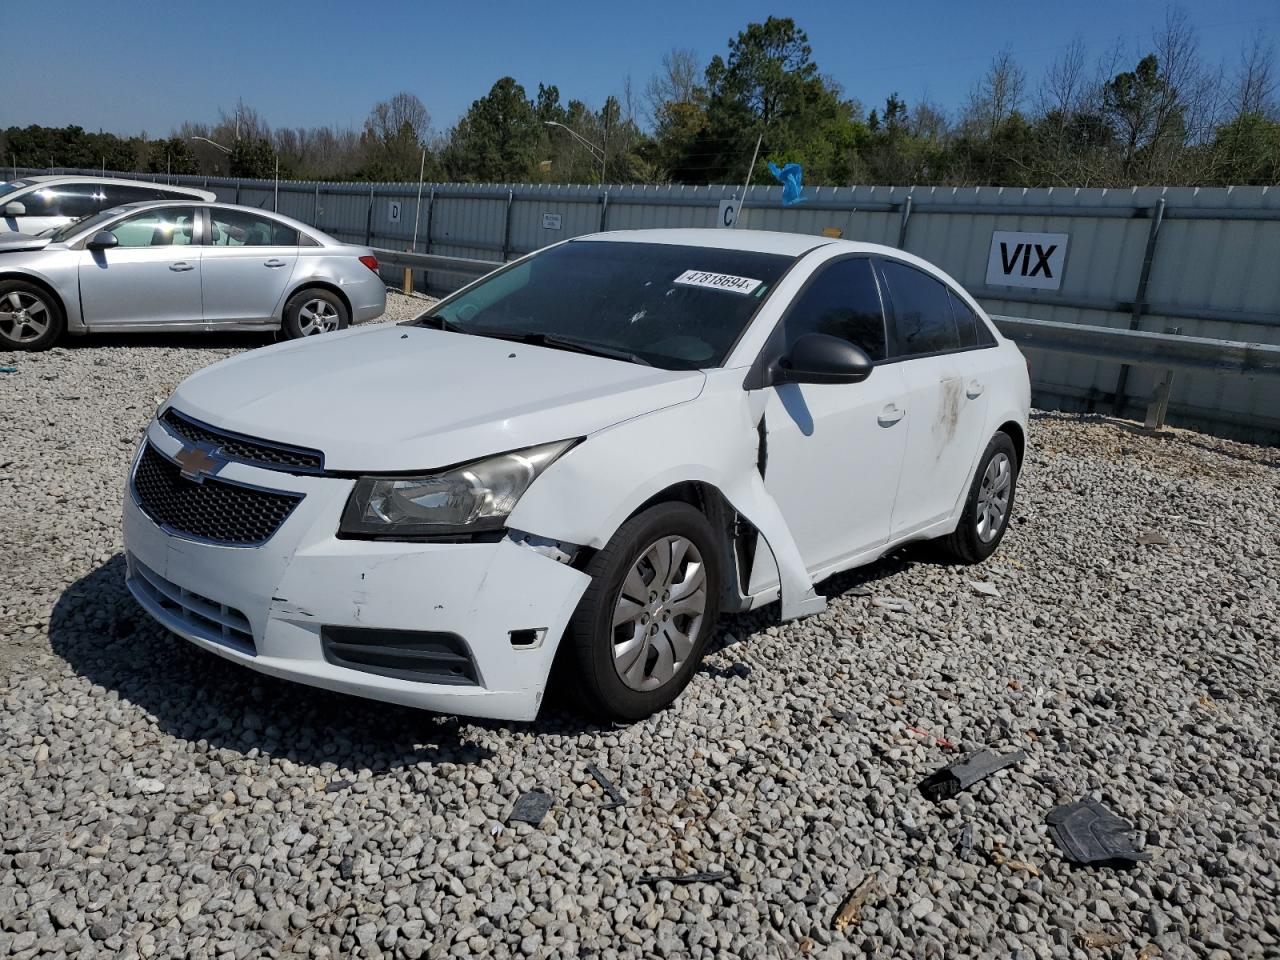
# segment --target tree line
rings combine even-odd
[[[789,17],[752,23],[728,41],[727,49],[704,64],[692,50],[672,49],[639,94],[629,79],[597,109],[578,99],[563,100],[557,86],[540,83],[533,95],[511,77],[500,78],[450,130],[437,131],[422,100],[405,91],[375,105],[361,127],[272,128],[258,112],[241,101],[211,124],[187,122],[163,139],[88,132],[80,128],[11,127],[0,134],[4,165],[36,167],[101,167],[108,170],[272,178],[387,181],[417,180],[478,182],[669,183],[771,182],[767,163],[800,162],[808,184],[879,184],[1125,187],[1137,184],[1200,185],[1280,183],[1280,112],[1273,46],[1258,36],[1229,68],[1207,65],[1189,20],[1175,10],[1146,49],[1133,52],[1119,46],[1091,59],[1082,41],[1071,43],[1033,84],[1011,51],[1000,51],[972,86],[964,106],[950,112],[927,100],[909,104],[895,93],[868,110],[818,67],[804,31]]]

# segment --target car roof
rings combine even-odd
[[[24,175],[8,182],[21,182],[34,185],[39,184],[48,185],[56,183],[75,182],[87,182],[123,186],[137,186],[158,189],[169,190],[203,198],[215,196],[212,191],[198,187],[176,184],[168,184],[145,180],[137,180],[122,178],[102,177],[90,175],[46,175],[28,176]]]
[[[799,257],[816,249],[837,246],[849,252],[878,253],[902,256],[902,251],[885,245],[804,234],[747,229],[687,228],[667,228],[612,231],[579,237],[570,242],[598,241],[671,244]]]

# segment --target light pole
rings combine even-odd
[[[545,120],[545,125],[561,128],[590,151],[593,159],[598,159],[601,166],[601,184],[605,182],[607,158],[605,150],[583,137],[567,125],[556,121]]]
[[[279,153],[274,147],[272,147],[275,158],[275,179],[273,201],[273,211],[278,211],[279,173]],[[203,141],[213,146],[227,155],[231,155],[233,151],[225,146],[214,141],[206,137],[191,135],[188,139]],[[237,132],[238,130],[238,116],[237,118]]]

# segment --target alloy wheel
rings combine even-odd
[[[642,551],[624,580],[615,607],[611,636],[615,668],[622,682],[634,690],[652,691],[671,681],[693,653],[707,607],[707,588],[705,567],[697,547],[685,536],[667,536],[658,540]]]
[[[0,298],[0,333],[11,342],[24,343],[35,341],[46,334],[52,321],[49,304],[35,294],[21,290],[14,290]]]
[[[1012,462],[1007,454],[999,451],[989,462],[983,476],[978,495],[975,520],[977,534],[983,543],[990,543],[1000,532],[1009,508],[1012,479]]]
[[[320,298],[313,298],[303,304],[299,312],[299,331],[304,336],[308,336],[338,330],[339,316],[337,309],[329,302]]]

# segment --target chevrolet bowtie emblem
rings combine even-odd
[[[182,476],[197,483],[202,483],[205,477],[216,473],[226,461],[216,457],[207,450],[200,447],[184,447],[176,454],[175,459],[180,466]]]

